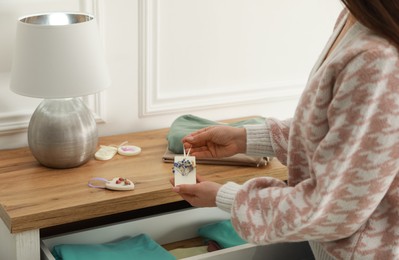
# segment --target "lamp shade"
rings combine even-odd
[[[15,93],[26,96],[50,99],[76,97],[97,93],[110,85],[110,81],[95,18],[89,14],[77,13],[47,13],[23,17],[18,20],[14,55],[11,75],[10,88]]]

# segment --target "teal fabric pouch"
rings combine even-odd
[[[218,243],[220,247],[225,248],[241,245],[247,243],[247,242],[240,237],[234,229],[230,220],[226,220],[210,224],[203,226],[198,229],[198,235],[204,238],[209,241],[210,240],[214,241]]]
[[[227,125],[237,127],[243,127],[244,125],[265,124],[265,118],[261,117],[256,117],[249,119],[225,124],[220,122],[213,121],[203,118],[199,117],[189,114],[183,115],[174,120],[171,126],[167,136],[168,144],[168,149],[172,152],[176,154],[183,154],[183,148],[181,140],[183,137],[195,131],[209,126],[220,125]]]
[[[137,236],[115,242],[102,244],[63,244],[54,246],[52,253],[57,260],[129,260],[136,259],[157,260],[161,259],[170,260],[175,260],[176,258],[153,240],[148,235],[142,234]]]

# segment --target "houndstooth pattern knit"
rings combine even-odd
[[[253,179],[240,186],[230,183],[225,184],[219,191],[217,198],[217,205],[226,210],[231,210],[233,224],[239,234],[245,239],[253,243],[266,244],[287,241],[299,241],[308,240],[320,243],[328,254],[338,259],[399,259],[399,59],[398,50],[384,39],[376,35],[357,22],[348,32],[334,51],[324,60],[325,50],[312,72],[292,120],[283,122],[273,119],[266,119],[266,126],[247,127],[247,138],[249,143],[257,143],[257,137],[269,133],[272,147],[256,150],[247,145],[247,153],[267,155],[274,155],[288,167],[289,176],[288,185],[278,180],[268,177]],[[328,43],[326,50],[331,46],[333,39]]]

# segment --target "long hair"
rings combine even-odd
[[[399,45],[399,0],[341,0],[355,18],[361,23],[373,31],[381,35],[386,38],[393,43],[398,47]]]

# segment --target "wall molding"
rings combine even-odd
[[[35,108],[30,111],[20,111],[9,113],[0,113],[0,135],[7,135],[17,133],[26,132],[29,124],[30,119],[33,113]],[[99,28],[101,38],[104,46],[105,42],[105,38],[104,36],[105,32],[104,27],[105,29],[104,12],[104,7],[103,0],[79,0],[79,10],[76,11],[84,12],[92,14],[96,17]],[[88,96],[82,97],[83,100],[92,111],[94,114],[95,119],[97,123],[104,123],[105,121],[106,110],[105,105],[105,95],[104,90],[103,92]]]
[[[160,69],[158,65],[158,52],[159,48],[158,43],[159,28],[158,23],[159,11],[159,0],[139,0],[139,105],[139,117],[145,117],[173,113],[178,113],[193,109],[211,109],[221,107],[229,107],[239,105],[247,105],[264,102],[276,102],[286,100],[297,99],[302,91],[306,83],[304,79],[297,80],[270,82],[266,82],[261,85],[253,86],[245,86],[245,88],[234,88],[217,86],[218,92],[212,91],[197,90],[195,94],[185,91],[178,95],[173,97],[161,94],[161,87],[158,80],[158,73]]]
[[[79,0],[80,11],[92,14],[96,17],[100,35],[104,51],[105,56],[105,16],[104,7],[105,9],[104,0]],[[92,111],[94,114],[95,119],[97,123],[105,123],[106,120],[105,91],[88,96],[82,97],[83,100]]]
[[[0,135],[5,135],[9,134],[22,132],[26,131],[30,118],[32,114],[30,111],[20,111],[22,112],[12,113],[1,113],[0,116]]]

